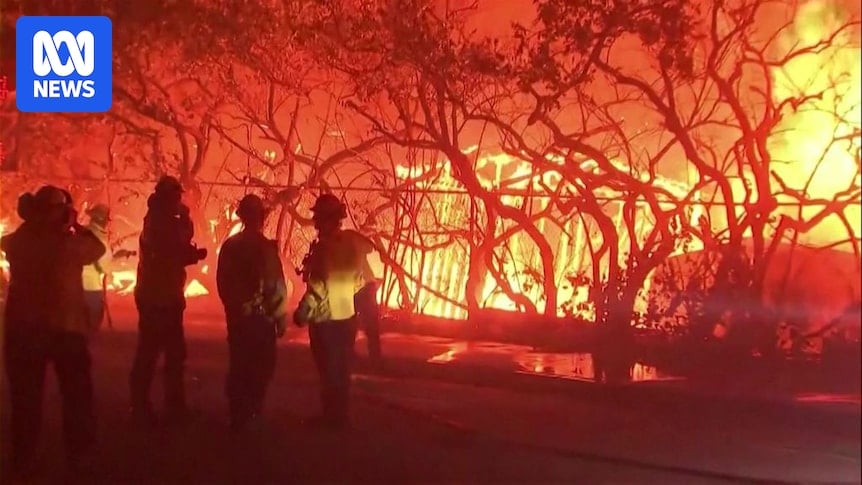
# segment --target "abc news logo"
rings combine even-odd
[[[58,76],[67,77],[74,73],[81,77],[87,77],[92,75],[95,69],[95,39],[93,33],[89,31],[82,31],[75,36],[70,31],[59,31],[52,36],[49,32],[43,30],[36,33],[33,37],[33,71],[36,76],[45,77],[52,73]],[[79,97],[90,98],[95,96],[95,81],[90,79],[41,79],[34,81],[34,97],[41,98]],[[62,45],[68,49],[68,58],[64,63],[61,59],[59,50]]]
[[[15,97],[18,109],[23,112],[89,112],[94,113],[109,111],[112,102],[112,25],[109,18],[102,16],[23,16],[18,19],[16,27],[16,70],[18,89]]]

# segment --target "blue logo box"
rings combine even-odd
[[[112,104],[112,22],[107,16],[22,16],[17,20],[16,45],[16,102],[20,112],[59,113],[99,113],[108,111]]]

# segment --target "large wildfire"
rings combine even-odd
[[[831,199],[855,177],[857,185],[862,182],[859,177],[862,84],[862,50],[849,29],[836,38],[834,47],[794,58],[771,73],[774,84],[772,94],[776,102],[803,94],[812,96],[785,116],[779,133],[772,138],[770,148],[776,175],[791,188],[806,191],[810,199]],[[452,237],[452,233],[470,233],[482,217],[475,201],[453,174],[449,161],[442,159],[427,163],[396,166],[395,175],[399,185],[422,196],[416,217],[423,231],[410,230],[392,238],[384,261],[397,262],[409,276],[406,280],[378,262],[375,269],[383,275],[378,300],[389,308],[401,308],[409,298],[413,313],[456,320],[467,318],[466,289],[471,253],[465,237]],[[600,244],[601,236],[589,219],[574,217],[555,222],[548,217],[534,217],[535,224],[554,250],[553,275],[557,290],[558,315],[572,314],[588,321],[594,317],[588,284],[576,278],[592,265],[589,248]],[[514,291],[528,299],[539,313],[545,311],[546,299],[536,268],[542,267],[535,242],[512,223],[498,224],[494,236],[509,234],[493,251],[500,268],[497,275],[484,274],[478,298],[481,307],[514,312],[523,307],[501,290],[500,274]],[[501,202],[533,216],[547,208],[564,182],[559,174],[551,171],[536,174],[528,161],[503,153],[480,153],[476,146],[465,148],[462,152],[476,157],[475,169],[483,189],[497,193]],[[835,32],[838,20],[830,12],[830,2],[812,2],[803,6],[797,14],[794,27],[781,41],[786,49],[822,42]],[[851,205],[845,213],[849,227],[837,217],[828,218],[800,237],[805,244],[852,249],[862,234],[860,204]],[[671,197],[661,203],[672,205],[690,196],[693,187],[679,180],[658,177],[652,182]],[[720,220],[695,191],[684,216],[689,227],[698,227],[702,220]],[[610,190],[602,194],[617,222],[621,255],[629,244],[622,215],[621,194]],[[106,287],[121,296],[133,292],[136,277],[133,267],[114,270]],[[229,229],[221,239],[242,229],[229,207],[222,207],[217,219],[207,221],[214,232],[219,220],[227,220]],[[210,295],[213,291],[198,279],[192,277],[185,292],[190,297]],[[636,238],[644,237],[655,224],[648,215],[637,217]],[[703,241],[690,239],[677,246],[676,254],[704,249]],[[816,209],[787,205],[778,209],[803,218]],[[650,277],[635,310],[646,308]],[[0,234],[9,230],[11,218],[0,220]],[[286,266],[302,257],[288,253]],[[586,161],[582,169],[596,168],[594,162]],[[0,258],[0,269],[9,270],[6,261]],[[849,244],[837,245],[850,237],[858,238]],[[206,267],[200,271],[205,276],[212,268]]]
[[[451,319],[463,319],[468,316],[463,303],[469,253],[465,247],[456,243],[430,250],[422,250],[422,242],[417,238],[405,249],[403,260],[410,263],[404,269],[420,276],[408,287],[420,314]],[[577,309],[575,315],[588,320],[594,317],[586,285],[566,284],[571,276],[586,271],[591,263],[588,246],[600,246],[600,235],[589,221],[579,218],[567,219],[560,228],[544,216],[537,223],[539,229],[555,247],[554,276],[558,290],[557,300]],[[503,203],[512,207],[523,207],[526,198],[530,204],[530,214],[540,214],[546,209],[563,182],[560,174],[552,172],[534,175],[528,162],[503,154],[479,156],[476,168],[477,174],[491,174],[479,179],[485,189],[505,192],[500,197]],[[397,167],[397,175],[415,187],[435,194],[428,207],[433,223],[442,230],[470,227],[471,198],[453,176],[447,160],[430,167]],[[540,265],[535,245],[526,234],[517,230],[497,248],[503,262],[501,269],[511,287],[529,298],[540,312],[544,311],[545,299],[535,277],[536,268]],[[502,292],[494,276],[487,274],[483,283],[480,300],[484,308],[511,311],[518,311],[518,304]],[[610,191],[601,195],[608,200],[610,209],[615,211],[620,234],[625,234],[621,212],[620,194]],[[682,184],[671,180],[659,179],[653,182],[682,200],[689,190]],[[392,292],[384,292],[382,301],[391,307],[397,307],[400,298],[394,277],[390,277],[383,289],[392,288]],[[652,228],[649,216],[638,217],[637,237],[641,238]],[[695,225],[705,209],[701,204],[695,204],[690,212],[690,223]],[[496,237],[515,228],[515,224],[497,224]],[[597,170],[595,162],[587,161],[582,164],[585,170]],[[619,238],[621,254],[629,243],[627,239]],[[698,250],[703,246],[695,241],[687,250]],[[474,146],[463,150],[469,154],[478,149]],[[557,313],[562,317],[566,312],[560,307]],[[551,160],[561,164],[563,160]]]
[[[792,97],[807,99],[783,119],[780,132],[771,141],[774,172],[791,189],[807,192],[807,197],[813,200],[831,200],[854,180],[860,185],[860,107],[862,51],[853,31],[845,30],[832,40],[834,46],[794,58],[784,65],[772,69],[774,99],[777,104]],[[418,313],[452,319],[466,318],[465,287],[469,251],[464,244],[455,243],[429,250],[420,249],[423,243],[417,235],[403,251],[407,271],[418,276],[409,286]],[[585,219],[575,218],[565,221],[562,228],[556,227],[545,217],[536,223],[556,251],[553,271],[558,290],[557,301],[575,310],[577,316],[589,320],[594,316],[589,300],[588,285],[567,284],[571,276],[584,272],[591,263],[588,247],[600,244],[600,237]],[[482,185],[487,189],[500,191],[502,202],[513,207],[525,207],[524,198],[530,198],[529,213],[538,214],[548,205],[560,183],[560,177],[552,172],[536,176],[528,163],[505,154],[479,156],[476,166]],[[398,166],[398,177],[420,190],[432,193],[433,226],[453,230],[470,227],[471,199],[451,173],[450,165],[445,160],[432,166],[418,167]],[[516,232],[498,248],[502,269],[511,287],[531,300],[540,312],[544,309],[545,300],[534,273],[539,266],[537,246],[522,232]],[[839,27],[840,20],[829,2],[813,1],[799,8],[792,28],[780,39],[782,48],[790,50],[827,41]],[[842,251],[858,250],[862,214],[858,203],[849,205],[844,214],[850,227],[836,216],[828,217],[799,237],[801,243],[821,247],[832,247]],[[503,293],[494,277],[486,275],[480,299],[483,308],[516,311],[519,306]],[[790,198],[779,198],[780,210],[806,220],[820,207],[796,207]],[[682,200],[690,189],[683,182],[659,178],[655,183]],[[400,300],[394,276],[389,276],[380,300],[393,308]],[[688,214],[690,225],[696,227],[700,218],[714,211],[702,204],[694,203]],[[676,250],[691,252],[703,249],[703,241],[695,240]],[[645,308],[650,278],[635,308],[641,311]],[[618,234],[625,235],[619,202],[614,208],[617,212]],[[649,217],[642,217],[639,230],[643,235],[650,230]],[[623,254],[629,241],[620,237],[620,250]],[[621,195],[610,192],[601,195],[611,200]],[[500,225],[496,230],[499,235],[511,228]],[[561,304],[557,315],[565,314]],[[695,203],[701,195],[695,192]],[[473,147],[463,151],[471,154]]]

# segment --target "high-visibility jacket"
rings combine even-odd
[[[103,286],[102,280],[109,271],[112,258],[111,252],[108,250],[95,264],[89,265],[84,267],[82,275],[84,291],[103,291]],[[98,237],[102,244],[108,247],[106,228],[102,225],[94,223],[90,223],[87,227],[94,235]]]
[[[347,230],[340,230],[323,240],[315,241],[309,251],[307,274],[307,288],[297,310],[297,319],[304,323],[314,323],[332,320],[346,320],[355,316],[354,296],[364,285],[375,280],[366,256],[375,249],[369,240],[355,231]]]

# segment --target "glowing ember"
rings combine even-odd
[[[196,279],[194,279],[189,282],[184,291],[184,294],[186,298],[205,296],[209,294],[207,288]]]

